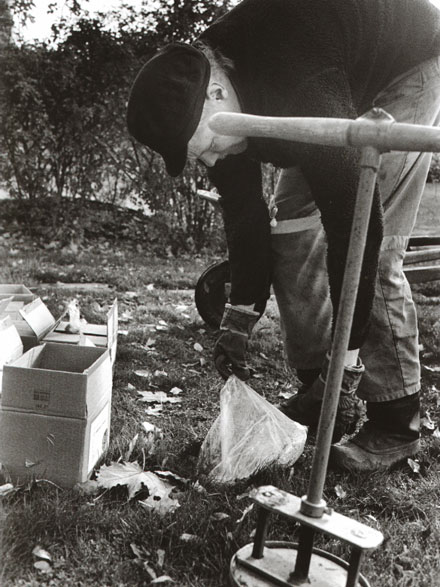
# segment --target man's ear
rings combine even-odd
[[[219,101],[227,99],[228,95],[228,91],[223,84],[214,81],[209,83],[206,92],[206,98],[215,101]]]

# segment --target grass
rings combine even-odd
[[[228,584],[229,562],[233,553],[251,540],[256,521],[255,511],[246,512],[251,502],[246,495],[251,487],[270,483],[299,496],[306,493],[314,446],[308,444],[292,470],[275,468],[228,488],[202,482],[203,490],[197,483],[197,451],[218,412],[218,397],[222,385],[210,358],[217,333],[204,324],[193,303],[193,289],[200,274],[213,259],[206,257],[156,258],[139,249],[100,245],[80,250],[35,249],[31,243],[10,250],[3,246],[0,250],[0,282],[24,283],[34,289],[57,316],[69,297],[77,296],[83,317],[92,322],[104,321],[105,310],[117,294],[121,318],[118,354],[114,373],[111,444],[104,463],[124,459],[136,433],[140,433],[130,458],[144,465],[146,470],[167,469],[191,482],[178,485],[179,509],[162,517],[143,508],[137,499],[128,500],[125,487],[90,495],[78,488],[63,490],[44,480],[27,484],[0,500],[2,585],[100,586],[150,585],[152,568],[157,576],[168,575],[181,587],[221,587]],[[427,587],[437,584],[440,571],[440,442],[430,431],[424,427],[418,474],[406,462],[389,472],[358,476],[328,471],[324,497],[335,510],[381,530],[386,538],[382,547],[366,556],[362,569],[372,584],[384,587]],[[297,379],[285,367],[275,304],[272,300],[252,339],[250,355],[255,375],[250,385],[272,403],[279,402],[279,393],[297,386]],[[413,287],[420,315],[421,363],[432,367],[439,364],[440,282]],[[181,404],[166,404],[160,416],[145,416],[145,405],[137,400],[136,390],[157,389],[167,391],[176,386],[183,390]],[[423,368],[423,409],[437,426],[440,419],[440,373]],[[269,539],[295,541],[298,528],[277,517],[269,529]],[[49,575],[35,569],[32,551],[37,544],[49,552],[52,560]],[[56,287],[56,282],[98,282],[112,287],[91,292]],[[348,551],[343,544],[320,535],[316,545],[347,559]],[[145,419],[161,427],[164,436],[152,446],[140,426]],[[146,379],[134,374],[137,369],[147,370],[152,374]],[[161,319],[167,323],[166,330],[155,329]],[[184,541],[185,533],[195,537]]]

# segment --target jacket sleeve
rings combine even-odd
[[[337,315],[353,217],[357,188],[360,176],[360,153],[358,149],[338,147],[327,147],[316,145],[304,145],[298,149],[301,168],[310,185],[313,196],[321,212],[322,221],[327,239],[327,262],[331,296],[333,307],[333,324]],[[317,116],[341,118],[357,118],[357,113],[353,106],[350,92],[345,74],[337,69],[329,69],[310,79],[297,91],[296,116]],[[383,231],[382,222],[382,211],[379,192],[376,185],[369,226],[365,252],[349,345],[349,349],[360,348],[367,334],[374,293],[379,254]]]
[[[217,162],[215,166],[208,170],[209,177],[220,193],[231,272],[231,284],[230,303],[235,304],[255,305],[255,309],[262,313],[270,293],[271,271],[270,226],[267,206],[262,195],[262,177],[260,164],[243,155],[234,155]]]

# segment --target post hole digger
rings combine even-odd
[[[347,350],[360,276],[374,189],[382,153],[390,151],[440,151],[440,130],[421,125],[399,124],[382,110],[374,109],[356,120],[337,119],[264,117],[231,113],[218,113],[209,120],[209,125],[219,133],[237,136],[261,136],[336,146],[349,145],[361,149],[360,175],[352,228],[332,346],[307,495],[298,498],[271,486],[260,487],[252,492],[251,496],[260,509],[254,543],[241,548],[233,557],[230,568],[232,583],[242,586],[300,585],[343,586],[351,587],[368,585],[367,580],[359,573],[363,552],[379,547],[383,538],[380,532],[329,510],[322,498],[344,367],[344,358]],[[269,515],[274,513],[300,524],[299,543],[293,544],[266,540]],[[313,547],[314,537],[319,532],[340,539],[352,547],[349,563]],[[223,283],[226,283],[227,269],[223,266]],[[207,317],[214,322],[212,313]]]

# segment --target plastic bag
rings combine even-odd
[[[227,483],[246,478],[266,467],[274,464],[290,466],[297,460],[303,451],[307,435],[307,428],[300,424],[291,420],[246,384],[235,376],[230,376],[220,393],[220,413],[208,433],[202,445],[199,457],[198,468],[200,473],[207,474],[210,479],[218,482]]]

